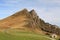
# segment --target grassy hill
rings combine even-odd
[[[52,39],[48,37],[48,36],[40,34],[37,34],[33,32],[23,31],[19,31],[12,30],[8,31],[0,32],[0,40],[50,40]]]

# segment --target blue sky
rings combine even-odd
[[[48,22],[52,24],[56,24],[56,25],[60,26],[60,17],[59,19],[60,15],[60,0],[0,0],[0,19],[2,19],[11,15],[16,12],[25,8],[27,8],[29,10],[35,9],[35,10],[41,19],[42,18],[44,20],[46,21],[44,22]]]

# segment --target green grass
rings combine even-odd
[[[52,40],[48,38],[45,38],[48,36],[37,34],[29,32],[7,32],[9,33],[4,32],[0,32],[0,40]]]

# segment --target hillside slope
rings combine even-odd
[[[60,35],[60,28],[55,25],[54,25],[44,22],[45,21],[40,18],[39,17],[35,11],[34,10],[28,11],[27,9],[23,9],[22,11],[17,12],[14,14],[0,21],[0,30],[11,29],[15,29],[24,30],[28,31],[26,30],[32,31],[38,33],[46,33],[44,32],[52,33]]]
[[[0,25],[0,29],[4,29],[2,30],[6,29],[17,28],[15,29],[26,30],[33,31],[42,33],[42,30],[41,32],[39,26],[38,28],[39,22],[40,21],[35,11],[33,10],[29,12],[27,9],[23,9],[23,10],[16,13],[2,20],[1,19]]]

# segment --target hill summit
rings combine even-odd
[[[53,33],[60,35],[60,28],[55,25],[54,25],[44,22],[45,21],[40,18],[39,17],[35,11],[35,10],[28,11],[27,9],[23,9],[22,11],[17,12],[14,14],[0,21],[0,30],[8,29],[12,28],[13,29],[26,30],[37,32],[44,32],[42,31],[46,32]]]

